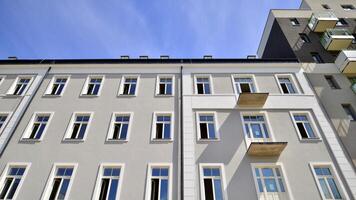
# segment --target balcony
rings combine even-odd
[[[338,20],[338,19],[334,13],[332,12],[320,12],[318,13],[313,13],[309,21],[308,26],[313,32],[324,32],[328,29],[333,28],[335,27]]]
[[[253,156],[279,156],[285,148],[287,146],[287,142],[251,142],[249,146],[247,151],[248,155]]]
[[[327,29],[324,33],[321,39],[321,43],[326,50],[331,51],[338,51],[346,49],[351,45],[352,41],[354,38],[352,34],[346,29]]]
[[[270,93],[240,93],[239,96],[237,104],[241,107],[263,107],[263,106],[265,103],[269,94]]]
[[[351,74],[356,73],[356,50],[344,50],[340,52],[336,60],[335,59],[335,63],[341,72],[345,74]]]

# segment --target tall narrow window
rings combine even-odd
[[[123,77],[123,82],[120,95],[136,95],[137,85],[138,81],[138,77]]]
[[[88,77],[87,84],[84,90],[83,94],[88,95],[95,95],[93,96],[99,95],[100,90],[102,82],[103,82],[103,78],[101,77]]]
[[[293,26],[299,26],[300,25],[299,21],[295,18],[290,18],[290,22],[292,25]]]
[[[267,141],[271,140],[270,137],[270,135],[266,125],[265,118],[263,115],[244,115],[243,118],[244,128],[246,136],[249,140],[256,141]]]
[[[355,111],[350,104],[343,104],[342,106],[344,110],[347,115],[349,120],[355,121],[356,119],[356,113]]]
[[[118,141],[122,140],[123,141],[127,140],[128,133],[129,129],[130,119],[130,114],[122,114],[116,113],[115,115],[114,113],[113,120],[111,130],[110,134],[109,132],[109,136],[108,140],[112,140],[113,141],[118,140]]]
[[[312,52],[311,54],[312,58],[315,63],[323,63],[324,62],[319,54],[315,52]]]
[[[211,87],[210,78],[208,77],[196,77],[196,90],[197,94],[211,94]]]
[[[51,116],[50,114],[44,113],[35,113],[26,130],[24,134],[23,139],[41,140],[39,139],[41,139],[48,125],[49,120]]]
[[[62,95],[63,92],[66,84],[68,80],[68,78],[66,77],[54,77],[53,82],[49,89],[47,90],[46,94],[49,95]]]
[[[214,114],[212,114],[198,113],[198,126],[200,135],[199,136],[200,139],[217,139],[217,136],[215,122],[215,118]]]
[[[335,178],[333,174],[334,173],[330,166],[320,165],[322,166],[316,165],[314,166],[313,167],[313,172],[318,185],[319,191],[324,199],[344,199],[340,190],[340,187],[338,182]]]
[[[256,166],[255,168],[254,166],[255,183],[260,199],[288,199],[285,186],[283,175],[279,167],[277,166]]]
[[[307,34],[303,33],[299,33],[301,40],[305,43],[310,43],[311,41]]]
[[[87,131],[90,121],[91,114],[76,114],[75,113],[73,122],[71,125],[65,139],[68,140],[74,139],[75,140],[83,140]]]
[[[21,182],[23,178],[24,174],[26,170],[26,166],[10,166],[7,171],[6,173],[4,182],[2,183],[3,185],[1,186],[0,199],[15,199],[16,193],[19,189],[18,189]]]
[[[149,192],[150,192],[149,199],[152,200],[166,200],[170,199],[169,196],[169,167],[152,167],[151,170],[150,188]]]
[[[119,184],[121,169],[120,167],[113,166],[109,166],[107,167],[103,167],[99,185],[100,187],[100,191],[98,192],[99,196],[98,195],[98,200],[113,200],[117,199],[118,195]]]
[[[155,114],[155,130],[153,134],[153,139],[158,140],[168,140],[172,139],[171,133],[172,131],[172,115],[170,114]]]
[[[292,78],[286,77],[278,77],[278,81],[283,94],[296,94],[297,92],[297,91],[291,79]]]
[[[235,88],[238,93],[255,93],[256,91],[256,89],[254,83],[253,78],[243,77],[240,78],[236,77],[234,78]]]
[[[316,139],[318,138],[312,125],[311,120],[308,114],[304,113],[296,113],[294,114],[293,115],[293,119],[296,127],[302,139]]]
[[[157,94],[160,95],[172,95],[173,93],[173,77],[158,77],[158,83]]]
[[[10,94],[15,95],[23,95],[27,89],[27,87],[28,87],[31,80],[31,78],[18,78],[17,81],[10,92]]]
[[[0,112],[0,129],[1,131],[4,126],[8,116],[7,114],[1,114]]]
[[[54,174],[48,187],[48,192],[47,196],[49,196],[45,199],[56,200],[61,200],[65,199],[68,194],[70,182],[72,177],[74,168],[72,167],[66,167],[62,166],[64,167],[56,167]]]
[[[328,75],[326,76],[325,77],[325,78],[328,84],[331,89],[340,89],[340,88],[336,81],[332,75]]]
[[[220,167],[209,166],[204,166],[202,169],[202,182],[201,180],[202,186],[202,195],[204,195],[205,199],[206,200],[223,200],[222,178]]]

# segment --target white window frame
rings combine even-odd
[[[87,136],[88,135],[92,120],[94,116],[94,112],[82,111],[77,111],[72,113],[71,119],[67,127],[67,129],[63,138],[62,141],[67,142],[72,142],[85,141]],[[77,115],[89,115],[90,117],[88,123],[88,125],[84,134],[84,135],[83,139],[70,139],[71,130],[72,130],[75,120],[75,119]]]
[[[264,117],[266,126],[268,133],[270,139],[264,141],[271,141],[271,142],[275,141],[275,139],[273,131],[268,115],[267,111],[243,111],[241,112],[240,113],[240,117],[241,119],[243,132],[246,146],[248,148],[252,141],[253,142],[261,142],[261,140],[259,139],[255,139],[249,138],[247,137],[247,133],[245,129],[244,120],[243,116],[257,115],[261,115]]]
[[[298,134],[299,141],[307,142],[310,141],[310,142],[317,141],[322,141],[322,138],[319,129],[317,125],[314,117],[313,116],[311,111],[307,111],[303,110],[305,111],[289,111],[293,124],[296,130],[297,136]],[[306,115],[311,126],[313,130],[316,137],[317,138],[303,139],[300,133],[298,128],[297,123],[294,118],[295,113],[296,114]]]
[[[159,74],[158,76],[157,74],[156,83],[156,89],[155,96],[160,97],[167,97],[174,96],[175,94],[175,75],[169,74],[165,75],[167,74]],[[172,94],[159,94],[160,77],[161,78],[171,78],[172,80]]]
[[[152,169],[156,167],[167,168],[168,168],[169,174],[168,179],[168,200],[172,200],[172,196],[173,180],[173,167],[172,163],[148,163],[147,170],[146,184],[145,195],[145,200],[150,200],[151,190],[151,183],[152,173]]]
[[[151,141],[154,142],[172,142],[174,139],[174,120],[175,122],[174,116],[174,112],[170,111],[155,111],[157,112],[153,112],[152,126],[151,131]],[[156,133],[156,128],[157,116],[160,115],[169,115],[171,118],[171,125],[170,130],[171,138],[169,139],[155,139]]]
[[[63,95],[68,84],[70,80],[70,75],[62,75],[64,76],[60,75],[55,75],[55,77],[54,75],[48,85],[46,90],[44,96],[56,97],[60,97],[63,96]],[[56,79],[58,79],[59,78],[63,78],[67,79],[67,80],[60,95],[52,95],[51,93],[53,85],[54,84]]]
[[[113,112],[111,118],[110,125],[107,136],[106,141],[109,142],[128,142],[129,140],[132,126],[133,116],[134,118],[134,113],[132,112]],[[114,125],[116,116],[121,116],[119,115],[125,116],[129,116],[130,118],[129,120],[127,133],[126,138],[125,140],[113,140],[109,138],[112,138],[114,131]]]
[[[73,167],[73,170],[68,187],[66,193],[64,200],[68,200],[70,195],[70,191],[72,187],[76,173],[78,167],[78,163],[54,163],[50,173],[50,175],[46,183],[45,189],[42,195],[41,200],[46,200],[49,198],[51,191],[52,188],[50,187],[52,186],[56,171],[57,168],[66,167]]]
[[[118,95],[119,96],[126,97],[124,96],[131,97],[136,97],[138,94],[139,85],[140,79],[140,75],[123,75],[120,81],[120,83]],[[135,78],[137,79],[135,91],[135,94],[131,95],[123,94],[124,89],[124,85],[125,81],[127,78]]]
[[[227,191],[227,184],[225,174],[224,164],[222,163],[199,163],[199,172],[200,194],[201,200],[205,200],[205,191],[203,177],[204,179],[203,169],[206,168],[219,168],[220,170],[220,174],[222,190],[223,199],[226,200],[228,200]]]
[[[255,93],[259,93],[259,90],[256,79],[254,74],[232,74],[231,77],[233,88],[235,95],[239,95],[240,94],[237,88],[236,87],[235,78],[251,78],[255,89]]]
[[[120,172],[118,186],[116,196],[116,200],[120,200],[120,197],[121,191],[124,175],[125,164],[123,163],[101,163],[99,167],[96,181],[95,186],[94,193],[92,199],[93,200],[97,200],[99,197],[100,193],[101,185],[100,185],[103,174],[104,168],[109,167],[115,167],[120,168]]]
[[[327,200],[324,197],[321,187],[318,180],[318,176],[316,174],[314,170],[314,167],[320,166],[321,167],[328,167],[330,170],[335,181],[341,196],[342,196],[342,199],[349,199],[348,195],[345,188],[333,163],[329,162],[309,162],[309,166],[314,178],[314,180],[316,183],[320,196],[323,200]]]
[[[12,115],[12,112],[0,112],[0,115],[6,115],[7,116],[5,121],[4,121],[3,125],[0,129],[0,137],[1,135],[8,123]]]
[[[197,95],[213,95],[214,93],[214,89],[212,75],[210,74],[194,74],[194,94]],[[197,78],[207,78],[209,79],[210,93],[211,94],[198,94],[197,82]]]
[[[291,74],[276,74],[274,75],[277,82],[278,86],[279,89],[281,94],[284,95],[300,95],[302,93],[298,83],[296,80],[296,78]],[[297,93],[289,93],[287,94],[283,93],[283,88],[282,90],[281,84],[279,80],[279,78],[288,78],[293,86],[296,92]]]
[[[30,169],[32,163],[24,162],[8,162],[2,172],[0,180],[0,184],[1,188],[0,193],[2,189],[2,187],[6,179],[8,172],[11,166],[12,167],[24,167],[26,168],[24,173],[21,178],[21,180],[12,199],[16,199],[19,192],[20,191],[25,179],[27,174]]]
[[[42,141],[44,136],[46,133],[53,117],[54,113],[55,112],[46,112],[43,111],[39,112],[34,112],[23,134],[21,138],[22,141]],[[45,128],[40,138],[38,139],[30,139],[29,137],[31,133],[31,130],[35,121],[35,118],[39,115],[49,115],[49,118]]]
[[[0,87],[1,85],[4,81],[6,79],[6,75],[0,75]]]
[[[34,77],[33,75],[20,75],[19,77],[18,75],[8,90],[6,94],[9,96],[22,96],[26,95],[27,92],[29,88],[30,88],[33,81]],[[19,95],[15,95],[13,94],[16,86],[19,80],[23,78],[28,78],[30,79],[29,83],[28,83],[26,88],[23,92],[23,94]]]
[[[105,77],[104,75],[88,75],[82,89],[81,94],[80,96],[85,97],[97,97],[101,95],[101,92],[104,85]],[[103,79],[102,80],[100,84],[99,90],[97,95],[92,95],[86,94],[88,87],[88,83],[89,85],[90,81],[93,77],[93,79],[99,78]]]
[[[290,186],[283,163],[279,162],[275,162],[277,163],[250,163],[251,167],[252,174],[253,176],[257,199],[259,198],[259,194],[260,194],[257,181],[257,177],[255,173],[255,168],[264,168],[262,167],[269,168],[279,168],[280,172],[282,175],[282,179],[284,183],[284,186],[285,192],[288,197],[288,199],[292,200],[293,198],[291,191]],[[262,192],[265,193],[267,192]]]
[[[213,111],[197,111],[196,114],[196,127],[197,137],[197,141],[220,141],[221,138],[220,137],[219,129],[220,129],[217,117],[217,112]],[[200,123],[200,115],[212,115],[214,118],[214,126],[215,130],[216,138],[207,139],[203,139],[201,138]]]

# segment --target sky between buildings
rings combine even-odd
[[[298,9],[302,0],[0,0],[0,59],[4,59],[10,56],[16,56],[23,59],[28,58],[118,58],[122,55],[128,55],[135,58],[142,54],[151,57],[158,57],[163,54],[181,58],[199,58],[206,54],[224,58],[242,58],[252,54],[256,54],[258,46],[267,18],[270,9]]]

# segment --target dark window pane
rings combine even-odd
[[[163,124],[159,123],[157,123],[156,126],[156,139],[162,139],[162,134],[163,136],[162,130],[163,132]]]
[[[21,179],[17,179],[19,178],[15,179],[15,180],[11,188],[7,197],[7,199],[12,199],[20,182]]]
[[[165,127],[164,132],[164,139],[170,139],[171,138],[170,133],[170,124],[165,124],[164,129]]]
[[[100,192],[99,199],[100,200],[106,200],[106,198],[108,190],[109,183],[109,179],[105,178],[106,179],[102,179]]]
[[[55,200],[57,192],[58,192],[59,187],[61,180],[60,178],[55,178],[53,184],[51,195],[50,194],[49,200]]]
[[[56,95],[60,95],[62,93],[64,86],[64,84],[61,84],[59,87],[58,91],[57,91]]]
[[[59,85],[58,84],[54,84],[52,90],[51,94],[54,95],[56,94],[57,89]]]
[[[159,187],[159,179],[152,179],[151,182],[151,199],[149,200],[160,200],[158,199]]]
[[[240,84],[241,92],[244,93],[251,93],[251,92],[249,84],[243,83]]]
[[[79,134],[78,139],[83,139],[84,137],[85,132],[87,127],[87,124],[82,124],[82,126],[81,126]]]
[[[168,200],[168,180],[161,180],[160,200]]]
[[[297,123],[297,125],[299,132],[300,133],[302,138],[308,138],[307,132],[306,131],[303,125],[303,123]]]
[[[207,84],[204,84],[205,94],[211,94],[210,89],[210,88],[209,84],[205,83]]]
[[[130,90],[130,95],[134,95],[135,94],[136,84],[132,84]]]
[[[159,94],[163,95],[164,93],[165,95],[165,84],[160,84],[159,87]]]
[[[88,95],[92,94],[94,85],[93,84],[89,84],[88,87],[87,93]]]
[[[34,139],[36,135],[36,133],[39,128],[39,124],[37,123],[35,124],[34,125],[32,131],[29,138],[32,139]]]
[[[73,129],[72,136],[71,134],[71,139],[75,139],[77,135],[80,125],[81,124],[75,123]]]
[[[109,193],[108,200],[115,200],[116,198],[117,191],[118,185],[118,179],[113,179],[111,182],[110,189]]]
[[[13,178],[8,178],[5,180],[5,184],[2,190],[0,195],[0,199],[4,199],[6,195],[13,180]]]
[[[281,87],[284,94],[288,94],[289,92],[287,87],[286,84],[281,84]]]
[[[16,87],[13,94],[16,95],[20,95],[21,93],[19,91],[21,87],[21,85],[16,85]]]
[[[204,179],[204,183],[205,195],[205,199],[208,200],[214,200],[212,184],[212,180],[210,179]]]
[[[172,86],[173,85],[169,84],[168,83],[167,88],[166,94],[168,95],[172,95]]]
[[[64,179],[60,190],[59,192],[58,199],[64,199],[69,185],[70,179]]]
[[[123,94],[129,94],[129,86],[131,85],[127,84],[124,84],[124,87]]]
[[[201,139],[207,139],[208,137],[207,128],[207,124],[205,123],[200,123],[200,131]]]
[[[203,85],[204,84],[197,84],[198,95],[199,94],[204,94]]]
[[[113,139],[118,139],[119,137],[119,133],[121,125],[122,124],[115,124],[114,128]]]
[[[98,94],[100,87],[100,85],[95,85],[93,94],[96,95]]]
[[[46,126],[45,124],[41,124],[38,132],[36,136],[35,135],[35,139],[40,139],[41,136]]]

